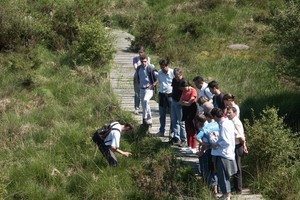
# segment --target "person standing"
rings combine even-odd
[[[196,127],[201,127],[201,128],[196,137],[198,142],[199,142],[199,151],[197,152],[198,158],[199,156],[200,169],[203,178],[207,183],[212,190],[215,196],[217,193],[217,178],[215,172],[215,168],[214,164],[212,160],[211,149],[211,145],[217,140],[219,133],[219,127],[218,123],[214,120],[212,115],[208,112],[203,115],[197,115],[195,118],[195,123]],[[208,122],[207,124],[204,122]]]
[[[174,135],[172,139],[172,141],[182,147],[185,147],[187,142],[186,141],[187,136],[186,135],[185,125],[183,120],[182,119],[183,114],[182,110],[182,106],[180,102],[180,99],[182,94],[181,83],[185,80],[182,75],[182,70],[178,69],[180,68],[175,68],[174,70],[174,74],[175,78],[173,78],[172,83],[172,93],[171,114],[171,123],[173,127]]]
[[[151,108],[149,103],[154,93],[155,88],[158,81],[157,80],[157,73],[153,65],[148,64],[148,58],[145,54],[140,57],[141,62],[141,66],[140,64],[137,69],[137,74],[138,82],[140,86],[140,96],[142,104],[143,112],[143,124],[147,131],[152,124],[152,121]]]
[[[188,153],[196,153],[197,150],[196,131],[193,121],[195,116],[196,116],[197,110],[197,106],[196,102],[197,98],[197,91],[191,86],[187,80],[185,80],[181,82],[182,94],[180,100],[180,102],[183,107],[182,106],[183,112],[183,117],[182,119],[185,123],[185,127],[187,135],[187,141],[189,149],[185,152]]]
[[[228,93],[223,96],[223,100],[227,108],[230,107],[235,107],[236,111],[236,117],[237,115],[239,119],[240,117],[240,110],[239,106],[235,103],[235,96],[229,93]]]
[[[160,126],[159,131],[156,136],[164,136],[165,130],[166,120],[167,110],[169,107],[170,113],[172,112],[171,108],[172,96],[172,81],[174,77],[173,69],[169,68],[169,60],[167,59],[160,59],[159,64],[161,69],[158,73],[157,80],[158,78],[159,90],[159,112],[160,118],[159,116]],[[170,131],[172,131],[172,123],[171,121]]]
[[[230,199],[231,193],[230,177],[237,172],[237,168],[235,160],[235,130],[233,122],[224,116],[223,110],[219,108],[215,108],[210,112],[219,125],[220,130],[219,131],[219,135],[218,139],[216,143],[212,144],[212,149],[211,153],[214,158],[213,159],[217,168],[218,183],[225,199],[228,200]]]
[[[129,131],[133,129],[133,126],[127,123],[124,124],[119,122],[114,122],[109,125],[112,127],[110,132],[105,139],[103,143],[97,143],[99,149],[102,154],[108,162],[111,167],[116,167],[118,164],[118,162],[114,152],[116,152],[124,156],[128,157],[132,154],[130,152],[122,151],[120,148],[119,150],[121,133],[124,132]]]
[[[206,98],[210,101],[212,101],[214,95],[210,92],[209,88],[207,87],[208,85],[201,76],[195,76],[193,80],[194,84],[199,91],[198,92],[198,98],[202,97],[203,96],[208,97]]]
[[[145,55],[145,48],[142,46],[141,46],[138,52],[139,55],[135,57],[133,57],[133,66],[135,70],[133,81],[134,87],[134,109],[135,109],[134,113],[138,115],[139,114],[140,102],[140,89],[139,84],[137,78],[137,71],[136,73],[137,67],[141,65],[140,57],[144,55]],[[150,57],[147,58],[148,64],[150,64]]]
[[[226,106],[223,99],[224,95],[221,91],[219,87],[219,85],[216,81],[212,81],[208,83],[208,87],[211,93],[214,94],[213,101],[214,108],[218,108],[222,109],[225,114],[226,112]]]
[[[237,172],[233,177],[234,187],[235,191],[238,195],[242,193],[242,178],[241,159],[244,153],[248,153],[248,148],[247,150],[246,142],[243,125],[239,118],[237,114],[237,109],[234,107],[228,107],[227,110],[227,117],[233,122],[235,129],[235,157],[237,168]]]

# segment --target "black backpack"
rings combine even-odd
[[[117,124],[119,123],[117,121],[116,123],[110,124],[109,125],[105,125],[101,128],[97,129],[95,133],[93,134],[92,138],[93,142],[97,144],[98,145],[104,144],[105,143],[104,141],[105,139],[112,130],[115,130],[120,131],[120,130],[116,128],[112,128]]]

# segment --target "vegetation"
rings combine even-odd
[[[120,165],[117,169],[110,169],[90,139],[91,133],[98,127],[106,122],[118,119],[135,123],[129,113],[120,110],[117,100],[111,92],[107,76],[113,51],[112,38],[105,26],[122,27],[134,34],[136,38],[132,45],[133,51],[141,45],[146,46],[155,62],[158,58],[166,56],[171,59],[172,67],[177,66],[183,69],[185,77],[190,80],[197,75],[203,76],[207,81],[214,80],[220,82],[222,91],[235,94],[239,99],[243,118],[246,122],[246,132],[250,153],[245,157],[247,185],[271,199],[299,199],[299,143],[298,136],[295,132],[299,126],[300,95],[298,78],[299,74],[299,1],[221,0],[181,1],[137,0],[119,0],[109,1],[87,0],[62,1],[50,0],[1,0],[0,5],[0,88],[0,116],[1,122],[0,149],[0,198],[7,199],[172,199],[179,197],[202,197],[211,198],[209,190],[200,182],[196,180],[190,169],[181,165],[174,157],[174,152],[157,140],[146,136],[142,130],[136,129],[135,133],[126,135],[121,147],[133,152],[133,158],[119,157]],[[251,46],[249,50],[231,50],[227,45],[241,43]]]

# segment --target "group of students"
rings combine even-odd
[[[237,194],[242,193],[242,181],[241,158],[243,153],[248,153],[244,131],[242,123],[239,118],[241,113],[239,107],[235,102],[235,96],[231,94],[224,94],[220,89],[218,82],[214,81],[206,83],[202,77],[196,76],[193,80],[195,88],[184,78],[181,70],[177,68],[173,69],[169,67],[169,59],[163,59],[159,60],[160,70],[156,71],[154,67],[150,62],[150,58],[145,55],[145,49],[142,47],[139,51],[139,56],[133,58],[133,65],[135,69],[134,81],[135,99],[135,113],[139,115],[139,106],[141,101],[143,125],[147,127],[152,126],[152,121],[151,110],[149,102],[153,95],[156,87],[159,85],[159,92],[158,96],[159,102],[160,127],[157,136],[164,136],[166,123],[166,118],[168,110],[170,110],[171,125],[170,129],[173,134],[172,142],[187,153],[196,153],[199,157],[201,171],[203,178],[213,190],[216,195],[220,189],[225,199],[230,199],[231,191],[230,178],[233,174],[234,189]]]

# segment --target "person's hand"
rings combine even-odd
[[[212,143],[212,148],[217,149],[220,145],[218,143],[214,143],[213,145]]]
[[[248,154],[246,153],[248,153],[248,149],[246,145],[244,145],[244,153]]]
[[[124,152],[123,155],[127,157],[131,156],[133,154],[129,152]]]

